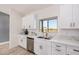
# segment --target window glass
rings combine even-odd
[[[47,20],[46,20],[44,21],[43,22],[43,32],[47,32]]]
[[[42,30],[42,21],[40,21],[40,32],[44,32]]]
[[[55,19],[53,20],[49,20],[49,32],[57,32],[57,20]]]
[[[44,20],[46,19],[40,21],[40,31],[43,32],[57,32],[58,31],[58,27],[57,24],[58,26],[57,18],[50,18],[52,19],[48,19]]]

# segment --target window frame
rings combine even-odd
[[[43,29],[40,29],[40,27],[39,25],[39,30],[42,32],[44,32],[43,27],[43,21],[47,20],[47,32],[49,32],[49,20],[52,20],[57,19],[57,33],[58,31],[58,17],[56,15],[55,17],[51,17],[42,19],[40,19],[39,24],[40,25],[40,21],[42,21],[42,27],[41,28]]]

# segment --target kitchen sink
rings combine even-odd
[[[39,38],[45,38],[41,36],[38,36],[40,37],[36,37]]]
[[[36,38],[41,38],[49,40],[52,38],[50,37],[46,38],[46,37],[45,37],[40,36]]]

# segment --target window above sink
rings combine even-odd
[[[52,17],[43,19],[41,19],[39,23],[40,23],[40,29],[39,27],[40,32],[57,32],[58,30],[58,20],[57,15],[56,17]]]

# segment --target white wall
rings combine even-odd
[[[4,7],[0,6],[0,11],[5,13],[8,14],[9,14],[10,18],[9,22],[10,20],[9,28],[9,47],[12,48],[17,46],[18,44],[18,39],[17,36],[19,32],[20,34],[21,28],[21,23],[22,25],[21,21],[22,23],[22,19],[21,15],[20,15],[15,11],[11,9]]]
[[[39,10],[29,14],[32,14],[37,15],[37,22],[36,20],[37,24],[37,29],[39,29],[39,20],[42,19],[50,17],[59,16],[59,5],[53,5],[53,6]],[[26,14],[25,18],[27,16]],[[29,20],[28,19],[28,21],[29,21]]]
[[[53,5],[53,6],[42,9],[31,13],[30,14],[35,15],[37,16],[36,20],[37,18],[36,23],[37,33],[39,30],[39,20],[50,17],[59,16],[59,5]],[[27,15],[24,17],[25,18]],[[28,19],[28,21],[29,21],[29,20]],[[51,34],[50,33],[50,35],[51,35]],[[53,35],[53,34],[52,33],[52,35]],[[28,15],[29,15],[29,14],[28,14]]]
[[[58,16],[59,14],[59,5],[54,5],[52,6],[41,10],[34,12],[38,15],[38,19],[41,19],[51,17]]]
[[[10,48],[16,47],[18,44],[18,37],[17,39],[19,32],[20,34],[21,29],[21,25],[22,19],[21,17],[16,11],[10,10],[10,43],[9,41],[10,45],[9,44]]]
[[[35,12],[35,13],[37,16],[37,28],[39,31],[39,20],[42,19],[52,17],[59,16],[59,5],[53,5],[53,6],[40,10]],[[52,36],[56,34],[57,33],[49,33],[49,35],[53,35]]]

